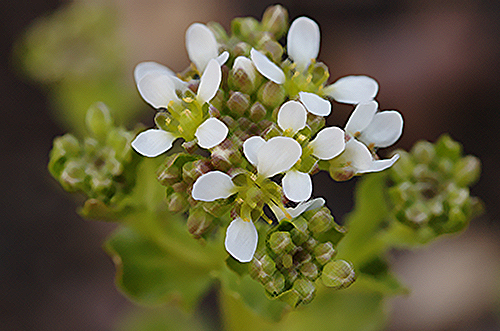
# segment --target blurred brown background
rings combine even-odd
[[[408,148],[418,139],[434,140],[444,131],[463,143],[466,153],[477,155],[483,162],[483,176],[472,192],[486,201],[487,215],[475,221],[463,236],[446,239],[418,252],[394,254],[395,269],[413,290],[411,298],[398,298],[392,310],[390,330],[500,330],[497,303],[500,296],[498,221],[500,217],[499,199],[500,129],[498,98],[500,93],[500,2],[495,0],[473,1],[310,0],[306,1],[282,1],[292,18],[305,15],[315,19],[321,27],[322,41],[319,59],[329,66],[332,80],[348,74],[366,74],[376,78],[380,84],[378,100],[382,109],[398,109],[405,118],[404,136],[395,147]],[[2,121],[0,133],[2,148],[0,205],[2,214],[0,225],[0,330],[109,330],[132,307],[113,286],[114,266],[100,247],[113,225],[82,220],[74,213],[78,204],[49,177],[46,167],[53,137],[66,132],[51,118],[44,89],[23,76],[13,64],[11,52],[12,44],[35,18],[52,12],[65,2],[50,0],[33,0],[17,1],[2,0],[0,4]],[[114,0],[120,15],[122,36],[127,40],[126,55],[131,73],[135,64],[144,60],[156,60],[179,72],[188,64],[184,43],[184,31],[193,22],[218,21],[227,29],[232,17],[250,15],[260,18],[265,8],[273,2],[247,0],[236,2],[219,0],[207,1]],[[352,183],[345,183],[334,193],[340,198],[327,201],[337,217],[349,211]],[[342,126],[349,115],[351,107],[335,105],[329,123]],[[317,176],[316,188],[324,177]],[[326,192],[329,188],[321,187],[318,192]]]

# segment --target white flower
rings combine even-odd
[[[319,132],[314,140],[309,143],[309,146],[312,150],[312,155],[319,159],[326,160],[333,158],[342,152],[345,144],[344,133],[340,128],[334,127],[325,128]],[[284,194],[289,200],[297,202],[303,201],[309,199],[312,193],[312,180],[309,174],[294,170],[288,170],[282,180]],[[303,105],[296,101],[289,101],[282,105],[278,113],[278,125],[285,131],[289,130],[294,134],[306,126],[306,111]],[[259,138],[254,138],[256,142]]]
[[[132,147],[140,154],[147,157],[155,157],[167,151],[171,148],[174,141],[181,136],[159,129],[149,129],[139,134],[131,143]],[[222,142],[226,138],[228,131],[227,126],[221,121],[215,118],[209,118],[200,125],[195,132],[195,136],[197,139],[197,144],[201,147],[207,149],[213,148]]]
[[[176,83],[175,77],[169,72],[169,69],[153,62],[145,62],[138,65],[135,72],[137,87],[143,99],[156,109],[162,108],[166,108],[171,101],[180,102],[175,91],[180,83]],[[215,95],[220,85],[222,76],[220,65],[216,60],[212,59],[207,66],[205,71],[201,77],[197,95],[197,99],[201,103],[209,102]]]
[[[401,135],[403,126],[403,119],[400,113],[396,111],[385,111],[377,112],[378,104],[374,101],[358,104],[349,119],[345,127],[345,131],[351,138],[346,144],[345,151],[338,157],[338,162],[343,163],[353,170],[355,174],[381,171],[386,169],[396,162],[399,157],[396,153],[391,159],[383,160],[378,160],[373,157],[372,151],[378,147],[382,148],[387,147],[395,143]]]
[[[287,41],[288,57],[296,64],[298,72],[303,72],[318,55],[320,47],[320,32],[319,27],[316,22],[306,17],[299,17],[292,23],[287,36]],[[341,78],[331,85],[324,88],[321,92],[322,95],[331,97],[338,102],[344,103],[355,104],[372,100],[378,92],[378,83],[373,79],[367,76],[348,76]],[[265,77],[277,84],[284,84],[286,77],[282,69],[270,60],[263,54],[253,49],[251,52],[251,57],[258,71]],[[309,112],[319,116],[328,116],[331,111],[331,107],[330,103],[317,94],[306,92],[299,92],[299,100],[304,104]]]

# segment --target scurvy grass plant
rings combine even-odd
[[[267,8],[260,22],[250,17],[233,19],[229,34],[218,23],[192,24],[186,32],[186,47],[192,64],[179,74],[156,62],[139,62],[134,73],[137,89],[144,101],[156,110],[154,128],[127,130],[115,125],[105,104],[96,104],[86,113],[87,136],[80,141],[70,133],[55,139],[48,169],[67,191],[84,193],[87,199],[80,211],[84,217],[117,222],[122,224],[105,244],[117,267],[117,284],[131,299],[148,304],[162,304],[174,300],[189,309],[196,305],[209,289],[217,288],[224,328],[241,330],[250,328],[246,321],[280,330],[302,330],[315,325],[327,330],[376,329],[383,323],[384,297],[406,292],[390,271],[385,252],[392,248],[408,248],[427,243],[443,234],[461,231],[481,209],[480,200],[470,196],[468,187],[479,178],[480,162],[473,156],[462,156],[461,146],[445,134],[437,143],[419,142],[410,152],[396,151],[387,159],[378,157],[377,150],[393,145],[403,133],[403,117],[396,110],[380,110],[375,98],[379,87],[377,81],[367,76],[345,76],[329,84],[329,69],[317,59],[320,47],[320,30],[316,21],[300,16],[289,25],[286,9],[278,5]],[[324,199],[315,195],[311,177],[325,170],[334,181],[346,181],[355,176],[364,176],[355,188],[355,208],[342,223],[336,222]],[[332,101],[353,105],[353,111],[345,127],[327,126],[325,119],[332,111]],[[312,302],[311,306],[282,319],[287,312]],[[335,323],[323,325],[325,318],[335,318]]]

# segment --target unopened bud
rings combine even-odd
[[[211,226],[213,221],[213,217],[209,214],[205,212],[202,208],[196,208],[195,210],[191,209],[189,215],[187,222],[188,231],[195,237],[198,238],[207,232]]]
[[[249,109],[250,105],[250,96],[247,94],[237,91],[233,91],[230,95],[230,96],[227,102],[227,105],[232,114],[236,117],[238,117],[244,115],[247,110]]]
[[[259,22],[255,18],[249,17],[239,17],[241,18],[236,18],[232,20],[231,25],[231,29],[233,33],[241,39],[245,41],[253,41],[256,32],[259,31]]]
[[[317,266],[313,263],[311,262],[307,262],[302,265],[299,270],[302,275],[307,278],[311,280],[315,280],[317,278],[319,274]]]
[[[294,282],[293,289],[294,289],[298,292],[301,297],[302,303],[305,304],[309,303],[314,298],[316,291],[316,289],[314,285],[311,281],[304,279],[298,279]]]
[[[469,186],[473,184],[478,181],[480,175],[481,169],[481,163],[478,158],[471,155],[468,155],[458,161],[455,166],[453,170],[453,176],[456,182],[460,186]]]
[[[172,193],[166,197],[166,201],[167,205],[169,211],[174,212],[183,212],[187,209],[189,205],[183,193],[178,192],[174,192]]]
[[[285,285],[285,280],[283,276],[280,272],[276,272],[273,276],[270,277],[268,281],[264,284],[264,286],[267,292],[274,296],[275,296],[279,295],[282,291]]]
[[[340,289],[349,287],[356,279],[356,275],[352,264],[346,261],[342,260],[335,260],[337,261],[332,261],[325,265],[321,277],[323,282],[325,286]]]
[[[269,238],[268,243],[272,251],[276,253],[277,254],[284,254],[290,251],[294,248],[294,245],[291,239],[289,232],[285,232],[279,231],[271,234]]]
[[[258,92],[258,98],[261,103],[265,106],[273,109],[281,105],[284,101],[286,94],[283,86],[275,83],[271,81],[266,82],[268,83],[263,84],[260,88]]]
[[[436,152],[434,146],[434,145],[427,141],[418,141],[413,147],[411,151],[412,154],[415,159],[418,163],[427,164],[431,163],[431,161],[435,158]]]
[[[316,212],[309,222],[309,228],[314,235],[315,235],[326,232],[334,226],[334,223],[332,215],[330,213],[327,208],[322,208]]]
[[[264,13],[262,19],[262,24],[264,29],[270,32],[274,35],[275,39],[279,39],[285,34],[288,29],[288,13],[286,9],[280,5],[273,5],[275,6],[268,7]]]
[[[439,157],[447,157],[455,161],[456,160],[461,157],[462,153],[462,146],[458,142],[453,140],[449,135],[445,134],[440,137],[436,143],[436,152]]]
[[[255,102],[251,107],[249,111],[249,118],[256,123],[258,123],[265,117],[267,113],[267,109],[259,102]]]
[[[314,255],[316,260],[319,264],[323,265],[329,262],[337,253],[331,242],[326,242],[317,245],[314,250]]]
[[[247,94],[251,94],[255,91],[257,80],[257,73],[255,68],[251,60],[247,57],[243,56],[240,56],[235,59],[233,67],[229,74],[228,81],[229,85],[231,89],[240,91]]]
[[[91,135],[101,142],[104,142],[110,129],[112,125],[112,119],[109,111],[107,107],[102,103],[97,103],[92,106],[88,110],[85,118],[85,122],[88,129]]]

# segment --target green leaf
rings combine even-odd
[[[119,288],[132,299],[141,303],[153,305],[165,303],[174,299],[188,309],[192,308],[209,287],[213,280],[206,266],[197,265],[177,254],[176,250],[162,244],[129,227],[122,227],[112,235],[106,244],[105,248],[112,257],[117,269],[116,282]],[[189,253],[181,245],[180,247],[185,253]],[[188,238],[198,245],[194,239]],[[200,247],[200,252],[204,249]]]
[[[263,327],[273,325],[271,322],[278,322],[290,308],[287,304],[279,300],[270,298],[261,284],[247,275],[240,277],[230,269],[225,269],[225,272],[221,276],[221,302],[223,318],[229,330],[261,330]]]

